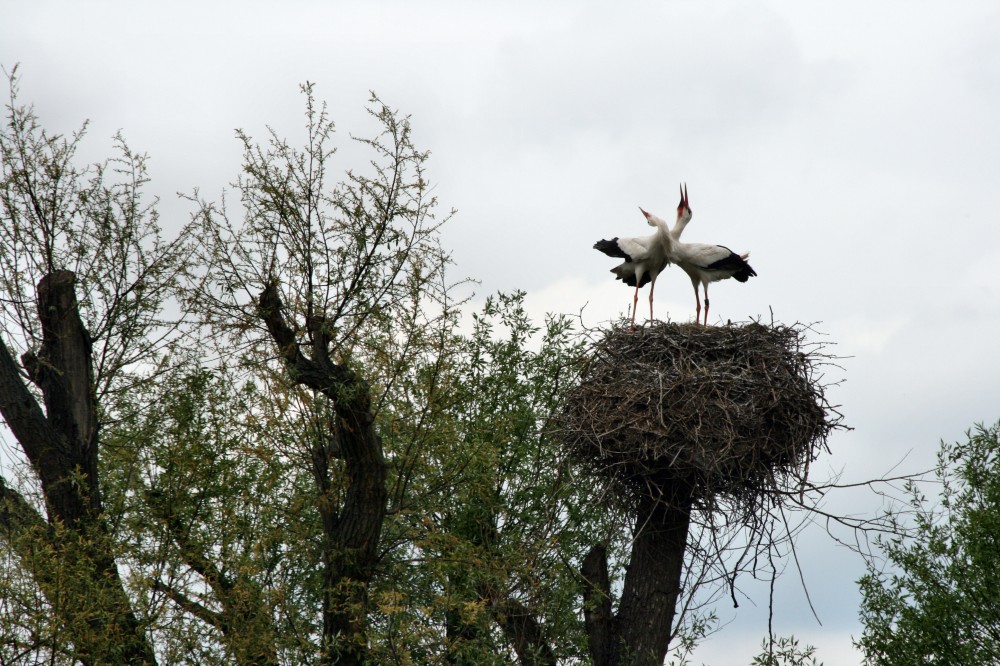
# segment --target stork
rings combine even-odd
[[[686,183],[679,186],[681,200],[677,207],[677,215],[675,223],[670,233],[673,241],[679,241],[684,230],[692,218],[693,213],[688,204],[687,190]]]
[[[678,218],[673,231],[669,234],[668,245],[668,259],[685,271],[691,279],[696,298],[696,323],[700,323],[701,303],[698,289],[699,283],[704,290],[705,310],[704,322],[707,326],[709,308],[708,285],[713,282],[733,277],[740,282],[746,282],[749,278],[758,275],[746,260],[750,253],[736,254],[725,246],[697,243],[685,243],[680,241],[679,237],[692,215],[685,186],[681,190],[681,202],[678,208]],[[641,209],[649,224],[665,228],[666,224],[663,220]]]
[[[669,230],[664,221],[643,211],[649,225],[658,229],[652,235],[643,237],[625,238],[616,237],[610,240],[599,240],[593,247],[611,257],[621,258],[626,261],[610,270],[627,285],[635,287],[632,312],[631,330],[635,331],[635,320],[639,289],[650,282],[649,302],[651,322],[653,318],[653,297],[656,278],[670,262],[669,257],[672,241]]]

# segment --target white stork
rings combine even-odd
[[[632,312],[631,330],[634,331],[639,288],[650,282],[649,302],[651,322],[653,318],[653,296],[655,284],[658,275],[670,262],[668,257],[672,242],[670,231],[663,220],[644,212],[649,225],[657,228],[656,232],[649,236],[630,238],[614,238],[610,240],[599,240],[593,247],[609,256],[626,260],[610,271],[629,286],[635,287]]]
[[[698,287],[701,283],[705,297],[705,313],[704,322],[707,326],[709,306],[708,283],[732,277],[741,282],[746,282],[749,278],[757,275],[753,268],[747,263],[748,253],[738,255],[725,246],[697,243],[683,243],[678,238],[692,215],[685,186],[681,192],[681,202],[678,208],[678,219],[673,231],[669,236],[669,246],[668,259],[687,273],[692,282],[696,298],[696,322],[700,323],[701,305]],[[666,224],[663,220],[643,210],[648,222],[652,225],[665,228]]]
[[[687,190],[686,183],[679,187],[681,200],[677,208],[677,215],[675,223],[670,233],[673,241],[679,241],[684,230],[692,218],[693,214],[691,209],[688,204]]]

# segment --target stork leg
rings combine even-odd
[[[655,284],[655,278],[650,285],[649,303],[650,309],[650,322],[653,323],[653,295]]]
[[[695,322],[700,323],[701,304],[700,299],[697,282],[693,282],[693,285],[696,298],[696,317]]]
[[[638,285],[635,290],[633,302],[632,314],[631,331],[634,332],[635,330],[635,320],[638,298]]]
[[[704,292],[705,314],[704,325],[707,326],[709,307],[708,283],[703,283]]]

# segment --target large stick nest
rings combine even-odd
[[[593,344],[579,384],[571,392],[557,426],[572,458],[595,474],[610,479],[614,488],[630,496],[637,492],[662,494],[681,485],[690,488],[696,500],[704,501],[720,495],[753,505],[758,494],[791,489],[794,482],[805,481],[809,464],[826,446],[827,435],[840,423],[841,415],[827,403],[817,366],[829,357],[821,353],[822,346],[805,341],[806,326],[751,323],[712,327],[661,322],[632,332],[621,327],[608,331]]]

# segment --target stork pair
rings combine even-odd
[[[697,243],[682,243],[680,237],[692,216],[685,184],[680,190],[681,199],[677,209],[677,218],[671,230],[664,220],[640,208],[649,225],[657,229],[651,236],[632,238],[616,238],[598,241],[593,247],[611,257],[624,258],[624,262],[610,271],[619,279],[635,288],[631,327],[634,332],[639,288],[649,283],[650,320],[653,320],[653,292],[658,275],[671,263],[676,264],[690,276],[696,299],[696,323],[700,323],[701,301],[698,288],[700,283],[704,292],[704,322],[707,326],[709,306],[708,284],[731,277],[740,282],[745,282],[756,273],[746,260],[750,253],[736,254],[725,246]]]

